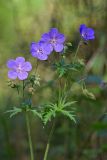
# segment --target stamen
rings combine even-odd
[[[56,39],[54,38],[50,40],[50,43],[55,44],[56,43]]]

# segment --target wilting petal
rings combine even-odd
[[[63,44],[55,44],[54,46],[54,50],[57,52],[61,52],[62,51],[64,47]]]
[[[16,59],[16,63],[19,64],[23,64],[25,62],[25,58],[23,57],[17,57]]]
[[[20,80],[24,80],[27,79],[28,75],[28,73],[24,71],[20,73],[17,74],[19,75],[17,75]]]
[[[23,66],[23,69],[26,71],[31,71],[32,70],[32,66],[30,62],[25,62]]]
[[[64,43],[65,42],[65,38],[64,34],[58,34],[57,38],[57,42],[60,43]]]
[[[7,62],[7,67],[10,68],[14,68],[16,65],[15,60],[11,59]]]
[[[8,78],[12,79],[16,79],[17,78],[17,74],[14,70],[10,70],[9,72],[8,70]]]

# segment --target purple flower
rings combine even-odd
[[[27,79],[28,75],[27,71],[28,72],[32,70],[32,66],[30,62],[25,62],[25,59],[22,57],[17,57],[16,59],[17,60],[11,59],[7,62],[7,66],[10,70],[8,72],[8,76],[10,79],[14,79],[18,78],[19,80],[23,80]]]
[[[64,47],[65,37],[65,36],[57,31],[59,30],[55,28],[51,28],[49,32],[48,33],[44,33],[41,38],[41,41],[45,43],[47,45],[51,52],[54,50],[57,52],[61,52],[62,51]]]
[[[95,38],[94,34],[94,30],[92,28],[88,28],[85,24],[81,24],[79,30],[82,38],[87,41],[88,40],[93,40]]]
[[[51,53],[49,47],[45,44],[42,42],[37,42],[39,43],[33,42],[32,42],[30,47],[30,51],[33,57],[35,57],[39,59],[40,60],[47,60],[48,59],[48,55]]]

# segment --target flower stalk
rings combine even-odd
[[[30,159],[33,160],[34,160],[33,149],[32,141],[31,138],[31,134],[30,125],[29,116],[27,112],[26,113],[26,122],[28,135],[28,138],[30,150]]]
[[[79,49],[82,41],[80,39],[80,42],[78,44],[74,58],[74,63],[75,63]]]
[[[52,126],[48,139],[46,147],[44,156],[43,160],[47,160],[48,152],[49,152],[50,144],[52,137],[55,127],[55,121],[54,119]]]
[[[28,139],[30,151],[30,159],[33,160],[34,160],[33,149],[33,147],[31,137],[30,123],[29,117],[29,113],[27,112],[27,108],[25,111],[26,121],[27,131],[28,135]],[[23,92],[23,101],[25,96],[24,94],[25,84],[23,79],[23,88],[22,86]]]

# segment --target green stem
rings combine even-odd
[[[23,91],[23,101],[24,99],[24,91],[25,87],[24,80],[23,81],[23,89],[22,87]]]
[[[36,62],[36,66],[35,69],[36,67],[35,73],[36,75],[39,63],[38,58]]]
[[[48,142],[47,143],[45,152],[43,160],[47,160],[47,158],[50,146],[50,142],[54,131],[55,125],[55,119],[54,122],[53,122],[51,130],[48,138]]]
[[[17,86],[16,90],[17,88],[17,92],[19,96],[19,88]]]
[[[28,135],[29,146],[30,148],[30,156],[31,158],[29,159],[34,160],[33,149],[31,137],[30,124],[29,120],[29,116],[27,112],[26,113],[26,122]]]
[[[78,44],[76,52],[74,58],[74,63],[76,60],[76,58],[81,44],[81,39],[80,42]]]

